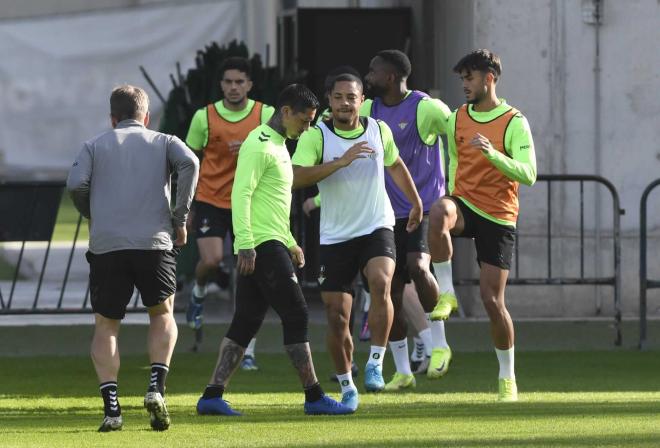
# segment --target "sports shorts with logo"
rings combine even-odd
[[[195,231],[195,235],[197,239],[208,237],[216,237],[225,238],[229,231],[233,240],[233,230],[231,209],[219,208],[207,203],[199,201],[195,201],[193,209],[194,216],[193,219],[193,227]]]
[[[358,273],[362,274],[364,286],[368,284],[363,271],[366,265],[372,258],[384,256],[396,261],[396,248],[393,229],[385,228],[380,228],[370,234],[361,236],[339,243],[320,246],[320,261],[319,284],[321,291],[352,293],[352,282]]]

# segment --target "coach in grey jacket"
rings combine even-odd
[[[187,239],[185,224],[197,182],[199,167],[197,158],[179,138],[149,130],[148,98],[143,89],[128,85],[124,85],[113,89],[110,99],[111,118],[113,129],[85,142],[69,174],[67,186],[76,207],[84,217],[89,218],[90,238],[87,258],[90,265],[90,295],[96,323],[91,350],[92,358],[99,380],[106,415],[98,431],[120,430],[122,426],[121,408],[117,396],[117,378],[120,362],[117,339],[120,324],[136,286],[149,313],[148,349],[151,361],[151,375],[144,403],[150,414],[153,430],[167,430],[171,423],[164,399],[166,375],[178,334],[173,314],[173,301],[176,288],[176,255]],[[178,175],[176,201],[173,212],[170,207],[171,191],[171,178],[174,173]]]

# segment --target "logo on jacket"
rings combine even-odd
[[[408,122],[400,122],[398,125],[401,130],[404,130],[408,124]]]

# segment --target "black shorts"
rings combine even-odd
[[[91,304],[93,311],[107,318],[120,320],[124,318],[126,310],[134,291],[134,287],[138,288],[144,306],[149,307],[157,305],[163,302],[176,292],[176,256],[180,250],[176,248],[172,250],[122,250],[99,254],[94,254],[88,251],[85,256],[90,265],[90,292]]]
[[[318,280],[321,291],[352,293],[352,282],[358,273],[362,274],[364,286],[368,284],[362,272],[368,261],[373,258],[382,256],[389,257],[396,262],[396,248],[393,231],[386,228],[380,228],[370,234],[358,237],[339,243],[320,246],[320,271]]]
[[[401,218],[396,220],[394,231],[397,258],[396,261],[395,276],[407,283],[411,281],[408,271],[407,262],[407,253],[424,253],[429,254],[428,239],[427,240],[429,220],[428,215],[424,215],[422,221],[415,231],[408,233],[406,229],[408,218]]]
[[[509,226],[498,224],[481,216],[473,211],[460,199],[456,197],[450,197],[456,203],[462,214],[464,222],[464,227],[463,232],[459,235],[454,233],[454,236],[461,237],[474,238],[478,263],[486,263],[500,268],[504,270],[509,270],[511,266],[512,255],[515,244],[516,236],[516,230],[514,226]]]
[[[193,227],[195,231],[195,235],[198,240],[206,237],[219,237],[224,239],[229,231],[233,239],[233,230],[231,209],[220,208],[204,202],[195,201],[194,206],[194,210]]]

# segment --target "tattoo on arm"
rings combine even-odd
[[[288,345],[286,345],[285,349],[294,367],[297,371],[304,388],[309,387],[318,382],[315,372],[310,349],[308,342]]]
[[[224,338],[221,345],[219,357],[212,380],[212,384],[221,385],[225,386],[239,365],[244,355],[245,349],[233,341],[227,338]]]

